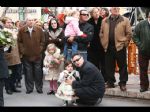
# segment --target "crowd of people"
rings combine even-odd
[[[10,46],[0,45],[0,106],[4,106],[3,91],[4,86],[7,94],[11,95],[17,92],[22,92],[17,88],[21,88],[22,73],[24,74],[26,94],[31,94],[33,91],[35,86],[37,93],[42,94],[43,92],[43,81],[48,79],[50,86],[47,95],[51,95],[53,94],[57,97],[63,99],[66,106],[71,99],[73,104],[77,104],[94,105],[101,102],[106,88],[115,88],[114,82],[116,82],[115,73],[116,61],[119,68],[120,80],[118,84],[121,91],[127,91],[126,85],[128,80],[126,49],[132,38],[139,50],[140,84],[140,92],[144,92],[148,90],[149,86],[148,75],[148,64],[150,57],[149,48],[150,50],[150,13],[147,14],[147,19],[139,23],[135,28],[134,32],[133,34],[129,19],[119,14],[120,7],[112,7],[109,9],[101,7],[94,7],[89,11],[85,9],[73,11],[72,10],[58,15],[50,14],[49,15],[47,22],[43,22],[31,16],[26,17],[26,20],[13,22],[11,18],[6,17],[2,17],[1,22],[1,29],[5,28],[13,32],[13,37],[16,41],[14,46]]]

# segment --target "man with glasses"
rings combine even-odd
[[[82,36],[70,37],[68,39],[69,42],[73,42],[75,40],[78,44],[78,52],[82,55],[85,60],[87,60],[87,48],[89,47],[90,43],[91,39],[92,40],[94,32],[94,29],[92,25],[87,22],[89,18],[89,14],[87,10],[83,9],[84,10],[80,10],[80,14],[79,25],[80,30],[84,33],[85,37],[83,38]]]
[[[140,92],[143,92],[148,91],[149,85],[148,72],[148,68],[150,57],[150,13],[149,11],[147,15],[148,19],[141,21],[135,28],[133,35],[133,40],[137,46],[138,48],[139,53],[138,54],[139,67],[140,73]]]
[[[71,61],[75,66],[79,72],[80,74],[80,79],[79,81],[72,79],[67,79],[66,82],[68,84],[72,85],[72,86],[75,91],[75,96],[79,97],[79,99],[77,101],[78,104],[85,105],[94,105],[100,103],[103,97],[105,90],[104,81],[103,77],[101,73],[96,66],[91,63],[88,61],[84,60],[84,58],[79,54],[74,54],[72,57]]]

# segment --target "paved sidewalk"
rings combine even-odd
[[[117,96],[128,97],[134,98],[145,99],[150,99],[150,89],[149,87],[149,91],[143,92],[142,93],[138,90],[140,90],[140,84],[139,75],[130,74],[128,77],[127,87],[127,91],[124,92],[120,90],[120,89],[118,85],[119,78],[119,74],[117,72],[115,75],[116,79],[115,88],[112,88],[106,89],[105,95]],[[149,81],[150,79],[150,74],[149,76]]]

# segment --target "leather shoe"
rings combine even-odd
[[[141,87],[140,92],[144,92],[149,90],[148,89],[144,88],[142,88]]]
[[[102,102],[102,98],[99,98],[96,103],[96,105],[100,104]]]
[[[48,93],[47,91],[47,95],[50,95],[54,93],[53,91],[49,91]]]
[[[41,94],[44,92],[41,90],[37,90],[38,93]]]
[[[111,84],[107,83],[105,87],[106,88],[115,88],[114,84]]]
[[[120,85],[120,90],[122,91],[126,91],[126,85]]]
[[[12,95],[14,93],[10,90],[6,90],[6,93],[10,95]]]
[[[14,92],[20,93],[22,91],[15,89],[11,91]]]
[[[26,94],[29,94],[33,92],[34,91],[26,91]]]

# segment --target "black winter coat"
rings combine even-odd
[[[82,67],[81,68],[77,68],[78,72],[79,70],[80,76],[80,81],[73,81],[72,86],[74,90],[75,88],[75,92],[76,96],[77,96],[82,99],[86,99],[87,97],[87,99],[91,98],[95,99],[98,98],[102,98],[104,94],[105,90],[105,86],[104,82],[105,84],[103,77],[101,73],[93,64],[88,61],[85,61]]]
[[[87,51],[87,47],[88,45],[91,41],[93,37],[94,31],[94,27],[90,24],[87,22],[85,23],[79,23],[79,27],[82,32],[88,36],[85,38],[83,38],[79,36],[77,36],[76,40],[78,44],[78,50],[81,51]]]
[[[6,60],[4,57],[4,54],[3,47],[0,47],[0,79],[3,78],[7,78],[8,76],[8,68]]]
[[[104,18],[100,17],[99,16],[97,24],[95,23],[93,18],[90,18],[88,22],[89,23],[92,25],[93,25],[94,29],[94,33],[93,37],[91,41],[90,48],[93,52],[93,50],[96,51],[103,50],[103,48],[100,42],[100,37],[99,36],[101,25],[102,19]]]

